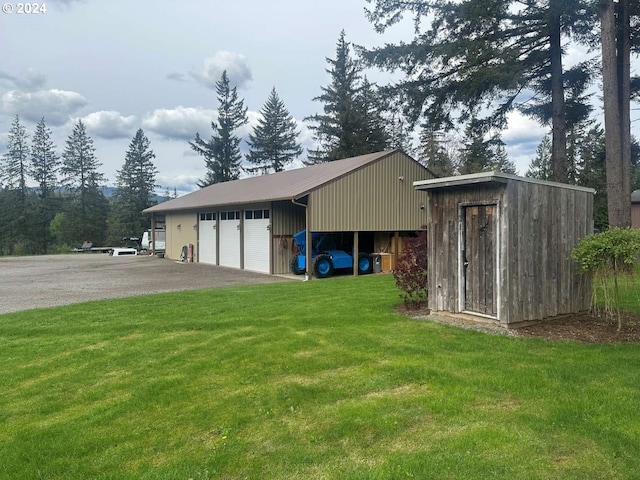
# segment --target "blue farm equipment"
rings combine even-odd
[[[312,258],[313,271],[318,278],[324,278],[332,275],[335,269],[344,269],[353,268],[354,256],[344,251],[336,248],[336,239],[334,235],[327,233],[311,232],[312,244],[311,254]],[[292,257],[290,266],[293,273],[299,275],[305,273],[306,269],[306,230],[302,230],[294,235],[293,237],[298,249],[298,253]],[[358,274],[364,274],[371,273],[372,269],[372,259],[370,255],[366,253],[360,253],[358,256]]]

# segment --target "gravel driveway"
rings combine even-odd
[[[234,269],[194,263],[183,263],[153,256],[110,256],[105,254],[80,253],[71,255],[56,255],[25,257],[0,257],[0,314],[28,309],[62,305],[103,299],[124,297],[163,292],[212,288],[224,286],[267,283],[287,281],[286,278]]]

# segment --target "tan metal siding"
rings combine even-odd
[[[197,258],[196,252],[197,246],[197,230],[198,218],[196,214],[192,212],[184,213],[175,213],[167,212],[166,217],[166,235],[165,256],[171,259],[179,260],[183,246],[190,243],[194,245],[194,258]]]
[[[416,230],[426,223],[427,218],[426,211],[427,193],[413,189],[413,181],[425,180],[433,177],[427,170],[402,152],[395,152],[381,160],[366,166],[328,184],[311,193],[310,201],[312,229],[316,231],[397,231]]]

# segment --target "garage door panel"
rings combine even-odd
[[[239,212],[222,212],[219,225],[220,230],[219,234],[220,250],[219,256],[221,266],[236,268],[240,268],[240,219]]]
[[[246,214],[245,218],[244,229],[244,269],[266,273],[270,273],[270,226],[270,221],[267,215],[263,214],[259,215],[262,218],[246,218],[251,217],[259,216]]]
[[[198,256],[198,261],[202,263],[212,264],[216,264],[217,243],[216,240],[216,226],[215,213],[211,214],[200,214],[200,219],[198,233],[199,233]]]

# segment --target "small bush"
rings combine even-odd
[[[404,250],[399,256],[395,269],[393,273],[396,285],[402,291],[401,296],[406,307],[409,308],[417,308],[426,303],[428,298],[427,286],[428,282],[427,269],[427,237],[426,226],[423,226],[424,230],[418,231],[414,237],[408,237],[404,239]]]
[[[640,254],[640,231],[629,228],[616,228],[582,238],[572,253],[572,258],[578,262],[582,271],[590,273],[599,284],[594,290],[594,306],[598,292],[602,292],[604,297],[605,313],[611,313],[616,312],[618,320],[618,329],[621,330],[621,317],[620,312],[619,289],[620,276],[633,273],[635,265]],[[613,278],[613,284],[610,282],[609,278]]]

